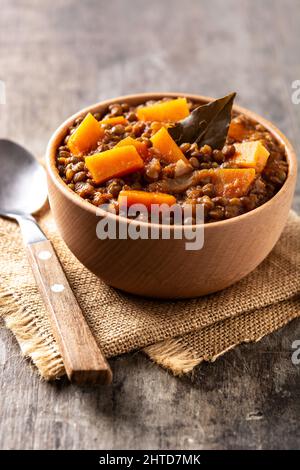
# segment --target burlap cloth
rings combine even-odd
[[[300,316],[300,278],[299,274],[300,258],[300,218],[292,211],[285,229],[277,245],[267,259],[252,273],[233,286],[219,293],[196,299],[176,301],[147,300],[122,293],[107,286],[81,265],[67,248],[57,233],[51,215],[47,213],[40,217],[40,224],[53,242],[74,292],[98,343],[107,357],[141,349],[153,360],[177,375],[190,371],[203,360],[212,361],[228,350],[243,342],[255,341],[281,327],[294,318]],[[18,226],[13,222],[0,219],[0,237],[1,253],[0,270],[1,274],[0,299],[1,313],[7,326],[14,334],[24,355],[31,358],[43,379],[54,379],[64,374],[64,366],[52,334],[45,310],[26,259]]]

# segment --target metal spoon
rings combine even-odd
[[[14,219],[19,223],[31,267],[41,294],[44,300],[55,338],[59,347],[69,379],[77,383],[110,383],[112,379],[112,373],[95,340],[86,322],[51,243],[46,237],[31,214],[36,212],[45,204],[47,197],[47,188],[46,175],[44,169],[30,153],[18,144],[8,140],[0,139],[0,161],[1,165],[0,178],[0,215],[6,217]]]

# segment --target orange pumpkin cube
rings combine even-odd
[[[112,117],[101,120],[100,123],[101,124],[109,125],[114,126],[118,124],[122,124],[123,125],[127,124],[127,121],[124,116],[115,116],[117,117]]]
[[[125,175],[139,170],[144,167],[144,163],[136,149],[133,145],[123,146],[125,147],[114,148],[110,150],[102,152],[86,157],[85,163],[93,178],[96,183],[101,183],[114,177],[124,176]]]
[[[173,196],[168,194],[162,193],[149,192],[137,190],[123,190],[119,193],[118,200],[120,207],[129,207],[135,204],[143,204],[146,208],[151,210],[152,205],[156,204],[157,205],[166,204],[169,206],[176,204],[176,198]]]
[[[219,196],[230,197],[228,198],[240,197],[247,194],[251,184],[255,178],[255,169],[238,169],[220,168],[218,169],[212,170],[212,180],[214,184],[215,188],[216,195]]]
[[[261,172],[264,168],[267,162],[268,158],[270,154],[268,150],[264,147],[260,141],[250,141],[246,142],[234,144],[236,152],[234,156],[228,160],[231,162],[242,168],[255,168],[256,172]]]
[[[235,140],[241,141],[249,136],[250,131],[240,122],[235,122],[237,121],[232,120],[229,127],[228,134],[229,137]]]
[[[137,150],[140,155],[144,158],[146,157],[148,153],[148,149],[146,144],[145,143],[132,138],[132,137],[129,136],[125,138],[118,142],[114,148],[116,148],[124,146],[133,145]]]
[[[72,135],[68,139],[67,145],[70,150],[72,154],[77,155],[83,154],[88,152],[96,146],[98,141],[103,137],[104,131],[101,127],[99,123],[94,117],[91,113],[88,113]]]
[[[154,133],[158,132],[162,127],[168,128],[171,124],[172,125],[174,124],[167,123],[160,121],[153,121],[150,126],[150,127],[153,132]]]
[[[172,138],[166,129],[163,126],[159,131],[154,134],[150,139],[152,143],[154,148],[158,150],[161,154],[163,159],[168,163],[174,163],[181,159],[188,164],[188,160]]]
[[[183,119],[189,115],[189,110],[187,102],[185,98],[179,98],[173,100],[157,103],[147,106],[142,107],[137,109],[137,113],[138,119],[144,121],[175,122],[179,120]]]

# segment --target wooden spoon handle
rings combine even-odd
[[[45,302],[54,335],[61,353],[68,378],[73,382],[80,384],[89,383],[99,383],[106,384],[111,383],[112,377],[112,372],[107,362],[101,352],[88,326],[71,288],[56,254],[52,244],[49,240],[46,240],[30,244],[26,246],[30,263],[39,289]]]

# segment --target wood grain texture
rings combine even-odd
[[[98,1],[55,0],[55,9],[51,0],[0,0],[0,80],[6,81],[7,105],[0,105],[0,136],[15,139],[39,155],[43,155],[49,137],[62,120],[82,107],[100,100],[124,94],[146,91],[180,91],[219,97],[233,90],[239,91],[238,102],[270,119],[290,138],[296,149],[300,151],[300,106],[291,102],[291,82],[300,78],[299,48],[300,32],[300,9],[298,0],[266,0],[262,3],[258,0],[163,0]],[[223,449],[230,448],[299,448],[300,369],[291,362],[293,340],[300,339],[300,321],[296,320],[282,330],[254,344],[240,346],[212,364],[199,365],[191,378],[175,379],[139,354],[121,357],[112,361],[115,382],[105,390],[93,387],[81,389],[62,380],[52,385],[41,382],[33,368],[20,358],[19,349],[12,335],[3,328],[0,332],[0,448],[50,449],[99,448],[199,448]],[[300,184],[293,206],[300,212]]]
[[[50,240],[43,241],[31,244],[26,247],[29,260],[40,292],[43,298],[52,328],[53,333],[59,348],[69,380],[79,385],[90,384],[109,384],[112,380],[112,374],[109,366],[98,346],[91,332],[74,295]]]

